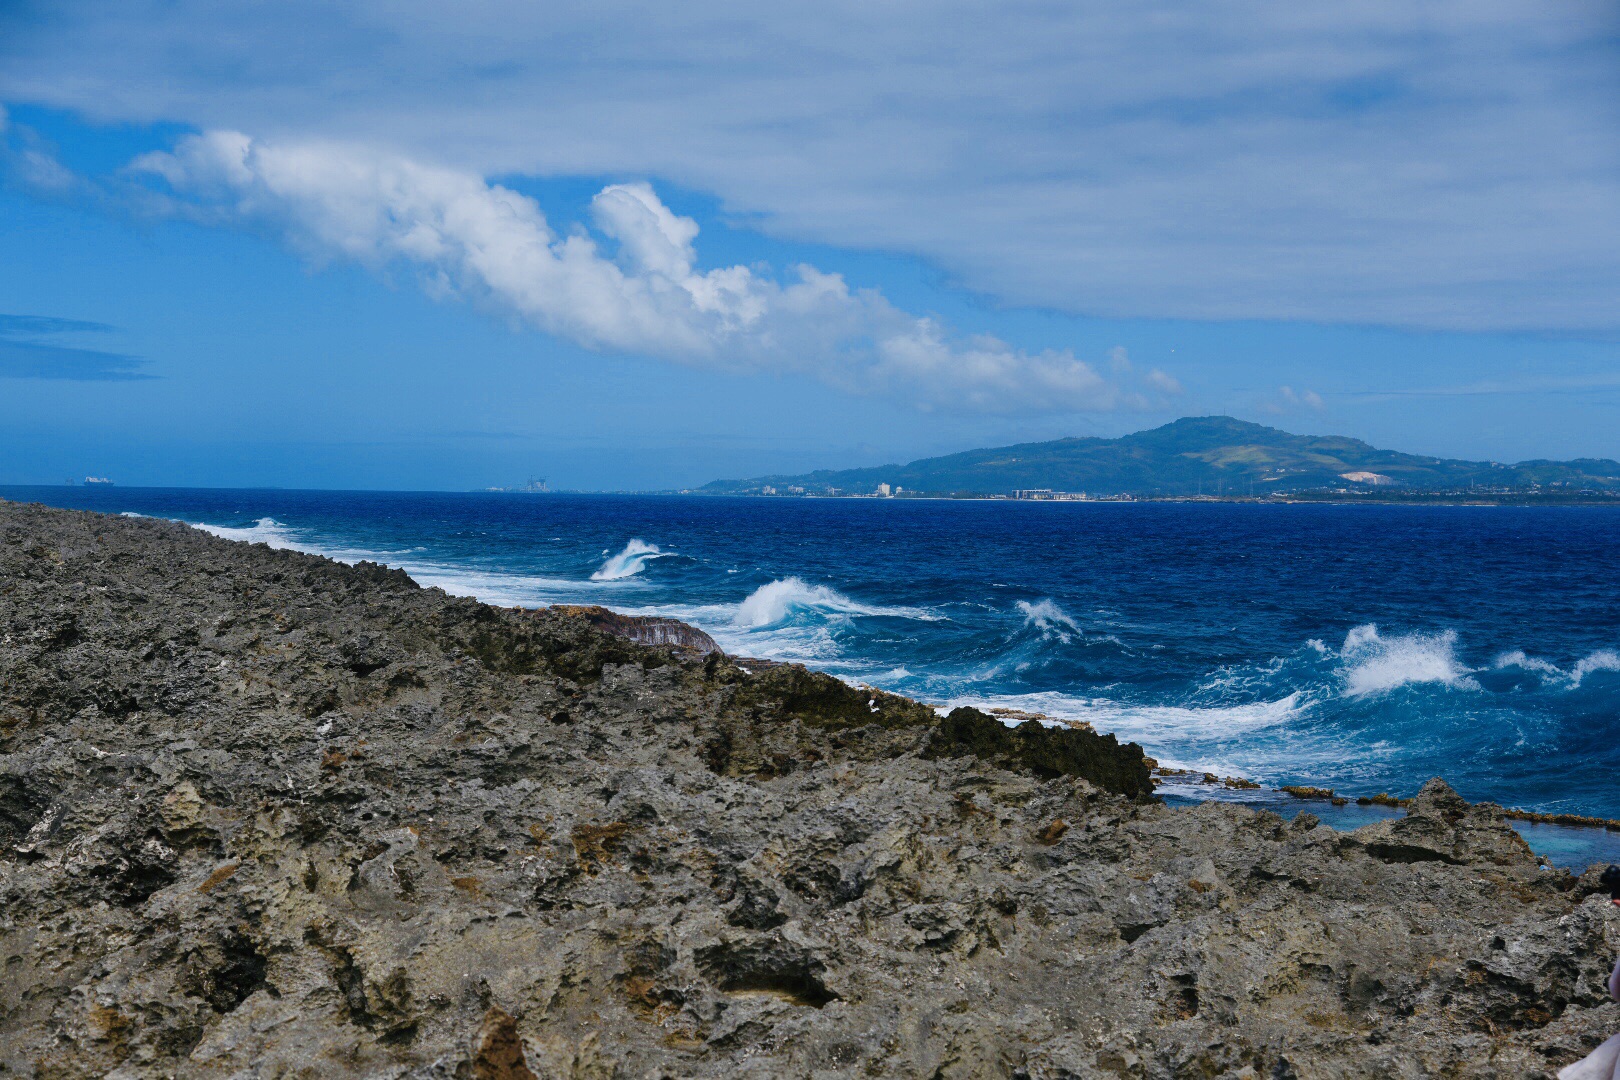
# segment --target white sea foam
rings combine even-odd
[[[401,569],[424,588],[438,588],[451,595],[472,597],[490,605],[539,607],[567,599],[579,598],[591,587],[585,582],[500,571],[488,571],[403,557],[423,552],[420,546],[398,551],[324,545],[313,542],[300,531],[266,516],[250,526],[242,527],[186,522],[196,528],[226,539],[252,543],[264,543],[275,549],[294,550],[351,564],[365,560]]]
[[[595,602],[586,583],[580,581],[498,571],[480,571],[439,564],[408,561],[394,564],[425,588],[438,588],[451,595],[471,597],[490,605],[500,607],[544,607],[556,603],[579,602]]]
[[[657,546],[638,539],[631,539],[621,551],[607,560],[591,577],[592,581],[614,581],[626,579],[640,573],[650,560],[672,554],[663,551]]]
[[[1340,652],[1346,697],[1360,697],[1391,691],[1401,686],[1424,683],[1438,683],[1455,689],[1479,689],[1479,684],[1470,677],[1471,670],[1457,659],[1455,649],[1457,638],[1455,631],[1448,630],[1435,634],[1381,635],[1375,624],[1354,627],[1348,634]]]
[[[1044,692],[1014,695],[967,695],[951,698],[942,706],[946,711],[963,705],[982,709],[1005,708],[1041,713],[1054,719],[1089,722],[1101,732],[1113,732],[1121,738],[1144,743],[1182,742],[1224,738],[1283,725],[1300,714],[1302,701],[1297,691],[1278,700],[1226,706],[1198,707],[1132,704],[1101,698],[1087,698],[1055,692]]]
[[[1565,682],[1570,689],[1579,688],[1586,677],[1596,672],[1620,672],[1620,653],[1610,649],[1600,649],[1578,661],[1567,671],[1548,661],[1529,655],[1522,650],[1516,650],[1499,656],[1493,665],[1498,669],[1513,668],[1536,672],[1551,679]]]
[[[1567,673],[1552,663],[1530,656],[1522,650],[1514,650],[1497,657],[1492,666],[1497,669],[1517,668],[1522,670],[1533,671],[1558,678],[1567,678]]]
[[[321,554],[326,554],[311,546],[300,543],[294,533],[285,525],[270,517],[262,517],[251,526],[241,527],[222,526],[205,523],[188,523],[201,530],[222,538],[250,543],[263,543],[274,549],[301,550]]]
[[[1067,645],[1073,636],[1081,633],[1080,627],[1053,600],[1046,598],[1032,604],[1025,601],[1017,601],[1016,608],[1025,615],[1025,625],[1036,627],[1044,636],[1055,637]]]
[[[1620,654],[1612,650],[1599,650],[1578,662],[1571,673],[1572,685],[1579,686],[1586,676],[1596,671],[1620,672]]]
[[[1008,708],[1044,714],[1056,720],[1088,721],[1098,732],[1115,734],[1122,742],[1138,742],[1164,766],[1262,778],[1267,752],[1258,749],[1252,758],[1233,741],[1285,727],[1305,713],[1309,703],[1297,692],[1276,700],[1224,706],[1200,707],[1134,704],[1103,698],[1087,698],[1053,691],[1012,695],[964,695],[952,697],[937,707],[942,713],[963,705],[981,709]],[[1298,742],[1291,744],[1289,760],[1295,763],[1338,751],[1329,748],[1317,750]]]

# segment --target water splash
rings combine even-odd
[[[1386,692],[1411,684],[1438,683],[1456,689],[1478,690],[1481,686],[1469,676],[1472,670],[1456,658],[1457,633],[1451,629],[1435,634],[1381,635],[1375,624],[1366,624],[1350,630],[1340,651],[1346,697],[1356,698]]]
[[[222,526],[204,523],[190,523],[196,528],[221,538],[251,543],[263,543],[274,549],[287,550],[314,550],[301,544],[293,531],[287,526],[271,517],[261,517],[252,526],[240,527]]]

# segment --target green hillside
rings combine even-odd
[[[1604,459],[1523,462],[1513,465],[1422,456],[1378,449],[1356,439],[1339,436],[1303,436],[1225,416],[1188,418],[1115,439],[1072,438],[978,450],[879,467],[716,481],[701,490],[717,494],[868,494],[884,483],[914,494],[1007,494],[1022,488],[1110,495],[1164,496],[1261,494],[1329,489],[1400,491],[1498,489],[1560,491],[1620,491],[1620,462]]]

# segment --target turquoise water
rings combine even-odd
[[[402,566],[421,582],[500,604],[600,603],[626,612],[668,614],[703,626],[732,654],[793,660],[935,703],[1017,708],[1086,721],[1140,743],[1161,762],[1265,782],[1333,787],[1346,794],[1409,793],[1439,774],[1466,796],[1529,809],[1620,816],[1620,509],[1536,508],[1112,504],[63,488],[0,488],[0,497],[183,519],[223,535]]]

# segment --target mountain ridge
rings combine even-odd
[[[1590,457],[1563,461],[1536,459],[1513,464],[1445,458],[1381,449],[1354,437],[1301,435],[1227,416],[1185,417],[1117,438],[1080,436],[972,450],[874,467],[762,476],[744,480],[717,480],[698,490],[710,494],[864,494],[878,492],[881,484],[905,494],[1002,495],[1018,491],[1084,492],[1098,496],[1183,496],[1304,491],[1393,489],[1413,492],[1485,489],[1620,492],[1620,461]]]

